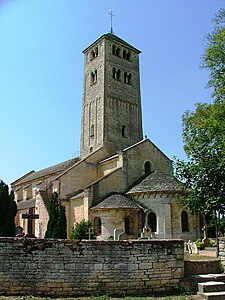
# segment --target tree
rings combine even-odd
[[[66,222],[65,207],[61,205],[61,204],[58,199],[58,193],[54,192],[51,197],[49,208],[49,220],[47,225],[47,229],[45,234],[45,238],[55,238],[64,239],[67,237],[66,226],[67,226]]]
[[[209,70],[210,75],[210,79],[208,82],[208,87],[212,87],[213,91],[212,96],[216,98],[214,99],[219,102],[224,101],[225,89],[225,9],[220,9],[218,13],[215,16],[213,20],[215,24],[215,27],[212,33],[208,34],[206,37],[206,50],[202,58],[202,67]]]
[[[80,223],[76,223],[74,227],[72,229],[70,235],[70,239],[80,239],[78,240],[84,239],[88,239],[89,237],[89,232],[91,233],[93,230],[93,225],[91,221],[87,221],[83,219]]]
[[[204,213],[214,213],[215,217],[214,220],[217,221],[219,213],[225,213],[225,30],[224,26],[225,16],[225,10],[220,10],[215,19],[216,26],[212,34],[207,36],[207,47],[204,56],[202,57],[203,67],[209,70],[210,74],[210,79],[207,86],[213,87],[213,91],[212,96],[214,100],[212,104],[202,103],[197,104],[194,112],[189,111],[185,112],[182,119],[183,123],[183,131],[184,147],[188,160],[187,162],[178,159],[175,164],[176,172],[179,179],[185,183],[184,193],[181,197],[181,203],[195,213],[199,212]]]
[[[8,237],[12,237],[15,236],[15,222],[14,222],[17,211],[17,206],[15,201],[14,200],[14,194],[12,190],[10,194],[9,191],[8,185],[6,185],[1,179],[0,181],[0,236]]]

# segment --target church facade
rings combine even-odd
[[[201,236],[199,216],[191,214],[180,206],[176,196],[181,192],[181,184],[173,175],[172,162],[162,151],[147,138],[143,138],[142,125],[139,60],[140,51],[112,33],[108,33],[102,36],[84,50],[84,85],[83,89],[80,156],[75,158],[36,172],[32,171],[18,179],[11,184],[14,191],[18,209],[16,220],[16,225],[21,226],[26,233],[28,220],[21,218],[28,211],[38,215],[39,219],[33,219],[32,231],[35,236],[43,238],[47,227],[48,217],[48,205],[51,194],[56,190],[60,200],[66,208],[67,226],[68,237],[72,226],[84,219],[93,221],[95,234],[98,240],[113,238],[135,239],[140,237],[155,238],[181,238],[187,240],[194,240]]]

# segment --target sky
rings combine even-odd
[[[82,0],[0,0],[0,179],[9,184],[30,171],[37,171],[79,155],[84,61],[82,51],[89,45],[102,35],[110,31],[110,9],[114,9],[113,28],[115,34],[143,52],[140,55],[141,89],[142,101],[143,133],[171,159],[175,158],[186,159],[183,149],[182,130],[182,114],[188,110],[193,111],[197,102],[212,102],[210,95],[212,91],[206,87],[209,76],[208,72],[199,68],[205,47],[205,36],[212,31],[214,25],[211,20],[220,8],[224,8],[225,0]]]

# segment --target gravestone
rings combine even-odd
[[[24,235],[23,228],[20,226],[16,226],[15,231],[15,237],[23,237]]]
[[[151,239],[152,235],[151,228],[149,226],[145,226],[142,231],[141,238],[142,239]]]
[[[119,240],[128,240],[129,238],[129,236],[124,232],[123,232],[119,234],[118,239]]]
[[[195,243],[196,242],[192,242],[189,240],[187,244],[189,254],[199,254],[199,251]]]
[[[114,229],[114,240],[119,240],[119,235],[125,231],[122,229]]]

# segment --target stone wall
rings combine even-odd
[[[153,240],[121,241],[84,241],[80,242],[67,240],[53,240],[0,238],[0,294],[12,295],[17,294],[28,294],[48,296],[74,296],[95,295],[104,294],[116,296],[132,295],[135,296],[145,295],[179,289],[179,280],[184,277],[183,240]]]
[[[219,256],[221,260],[221,263],[224,269],[225,269],[225,237],[220,237],[219,240]]]

